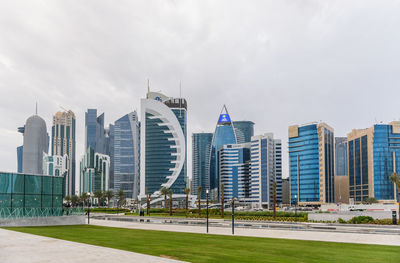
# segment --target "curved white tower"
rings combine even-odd
[[[22,172],[28,174],[42,174],[43,153],[48,153],[48,138],[46,126],[45,122],[41,117],[37,115],[33,115],[27,119],[24,132],[23,147],[23,166]]]

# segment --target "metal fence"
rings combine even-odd
[[[72,208],[50,208],[52,207],[46,208],[16,208],[0,207],[0,219],[8,219],[29,218],[48,217],[59,216],[63,216],[82,215],[85,213],[84,208],[80,207]]]

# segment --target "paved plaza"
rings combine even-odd
[[[0,263],[44,263],[49,262],[68,263],[72,262],[76,263],[101,262],[114,262],[167,263],[177,263],[181,261],[147,255],[115,249],[67,241],[18,232],[2,229],[0,229]]]
[[[387,234],[347,233],[337,232],[315,231],[289,230],[261,229],[239,228],[235,228],[235,235],[240,236],[262,237],[271,238],[277,238],[303,240],[352,243],[367,244],[400,246],[400,234],[394,234],[393,235]],[[91,224],[102,226],[127,228],[149,230],[172,231],[177,232],[200,233],[206,233],[206,229],[205,226],[174,225],[170,224],[166,224],[144,223],[119,221],[105,220],[91,219]],[[223,227],[209,227],[209,234],[227,235],[231,235],[231,228]]]

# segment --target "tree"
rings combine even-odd
[[[399,174],[395,173],[394,173],[390,176],[390,180],[396,185],[399,199],[398,201],[399,205],[399,219],[400,217],[400,178]]]
[[[172,199],[173,194],[173,190],[171,189],[168,190],[169,198],[169,215],[172,216],[172,205],[173,197]]]
[[[276,216],[276,187],[277,185],[275,180],[273,183],[273,217],[275,220]]]
[[[107,200],[107,205],[109,209],[110,204],[110,200],[112,199],[114,195],[113,191],[109,190],[108,190],[104,192],[104,196]]]
[[[371,198],[367,198],[362,201],[363,204],[369,204],[378,203],[378,200],[376,198],[372,197]]]
[[[78,196],[77,195],[73,195],[72,194],[71,199],[72,206],[76,206],[75,207],[78,205],[79,201],[80,201]]]
[[[67,206],[69,206],[71,202],[71,196],[68,195],[64,197],[64,201],[66,202]]]
[[[202,188],[200,185],[197,190],[198,192],[198,209],[199,217],[201,217],[201,194]]]
[[[221,184],[221,217],[224,218],[224,201],[225,203],[224,194],[224,184]]]
[[[166,210],[167,206],[167,196],[169,193],[169,189],[165,187],[162,187],[160,190],[160,194],[164,196],[164,207]]]
[[[119,207],[121,207],[123,204],[123,202],[125,198],[125,192],[121,189],[120,189],[117,194],[118,198]]]
[[[99,207],[100,202],[104,195],[102,191],[100,190],[96,190],[94,193],[94,197],[98,199],[98,201],[97,206]]]
[[[80,197],[81,202],[83,202],[83,205],[84,207],[86,202],[88,205],[89,196],[86,192],[83,192]]]
[[[190,188],[185,188],[186,200],[186,212],[188,212],[188,205],[190,190],[191,192]]]

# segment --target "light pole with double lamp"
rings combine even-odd
[[[232,200],[231,198],[232,213],[232,235],[234,235],[234,213],[235,201],[238,199],[234,198]]]
[[[209,219],[208,204],[208,199],[209,189],[206,189],[206,208],[207,214],[206,212],[207,216],[206,225],[207,232],[208,234],[209,224]]]
[[[295,195],[295,222],[297,222],[297,195]]]
[[[88,196],[88,209],[87,213],[88,217],[88,224],[90,224],[90,198],[91,194],[89,191]]]

